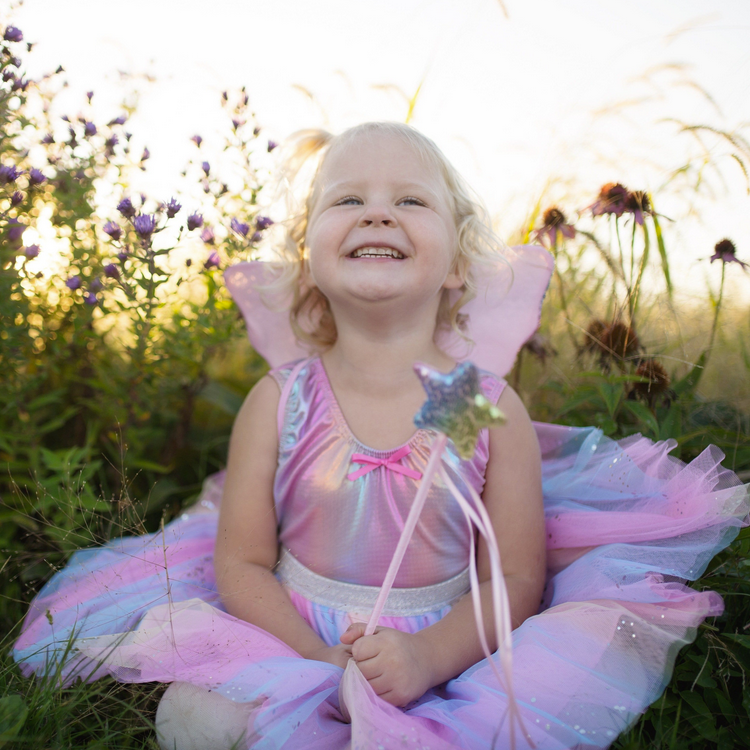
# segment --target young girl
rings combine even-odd
[[[412,426],[425,394],[412,369],[416,360],[448,373],[456,363],[444,342],[467,322],[469,336],[495,336],[507,362],[535,326],[549,268],[538,248],[508,256],[515,279],[509,308],[518,318],[492,317],[492,334],[479,323],[489,292],[469,301],[502,260],[500,246],[458,175],[432,142],[407,126],[371,122],[336,136],[306,134],[297,153],[321,156],[302,214],[290,224],[281,283],[292,287],[291,326],[314,354],[291,362],[277,361],[288,318],[279,315],[253,336],[257,307],[244,310],[255,345],[277,365],[248,395],[233,428],[226,474],[209,479],[199,504],[154,536],[116,541],[95,553],[78,553],[35,599],[15,651],[23,669],[42,673],[48,660],[64,661],[62,679],[108,673],[123,681],[171,681],[156,718],[161,748],[334,748],[356,747],[507,748],[509,727],[501,722],[508,700],[483,656],[468,590],[470,536],[460,510],[442,482],[435,481],[375,635],[363,633],[436,435]],[[660,693],[668,680],[677,646],[689,642],[702,618],[722,611],[719,596],[692,591],[677,580],[698,578],[713,554],[730,542],[747,511],[747,489],[719,465],[720,453],[711,448],[689,467],[666,455],[672,447],[635,436],[617,445],[594,430],[532,425],[518,396],[495,374],[483,371],[481,391],[507,415],[506,425],[481,432],[474,457],[462,461],[450,442],[443,464],[458,489],[479,491],[497,536],[514,628],[514,686],[528,738],[539,748],[607,747]],[[377,697],[364,722],[345,723],[337,694],[342,671],[352,657]],[[486,633],[495,650],[487,549],[479,540],[478,565]],[[526,256],[538,262],[544,283],[524,287]],[[250,299],[238,269],[226,276],[238,301]]]

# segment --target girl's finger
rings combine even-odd
[[[383,669],[376,659],[371,659],[361,662],[357,660],[357,665],[364,677],[370,682],[383,676]]]
[[[358,661],[370,659],[375,657],[380,653],[381,649],[380,644],[371,636],[358,638],[352,645],[352,653],[354,658]]]

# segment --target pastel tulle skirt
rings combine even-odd
[[[692,640],[703,618],[722,613],[722,600],[714,592],[696,592],[683,584],[700,576],[712,557],[734,539],[748,511],[748,488],[721,466],[722,452],[711,446],[688,466],[668,455],[673,443],[655,443],[637,436],[615,443],[596,430],[539,424],[548,539],[548,578],[543,609],[514,632],[514,686],[525,725],[537,748],[603,748],[633,723],[666,687],[678,649]],[[248,726],[248,746],[262,749],[413,748],[508,748],[506,697],[485,660],[401,710],[371,695],[367,705],[358,706],[353,724],[343,722],[337,695],[343,670],[325,663],[305,660],[275,637],[224,612],[216,591],[212,558],[223,475],[208,478],[198,504],[157,534],[116,540],[102,548],[80,551],[43,589],[32,604],[14,653],[25,674],[56,674],[66,681],[109,674],[124,682],[183,681],[216,691],[231,700],[254,703]],[[293,604],[328,644],[335,644],[352,616],[290,591]],[[381,624],[413,632],[442,618],[449,607],[424,614],[385,618]]]

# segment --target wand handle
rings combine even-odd
[[[366,627],[364,635],[368,636],[374,633],[403,558],[414,531],[434,476],[439,468],[443,451],[447,443],[447,438],[443,433],[439,433],[432,447],[430,456],[413,503],[411,507],[395,551],[369,620]]]

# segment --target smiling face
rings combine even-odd
[[[455,224],[445,183],[436,167],[427,163],[405,139],[394,134],[368,133],[357,137],[328,155],[316,184],[316,197],[310,216],[306,236],[311,279],[326,296],[334,309],[342,305],[394,301],[407,305],[427,305],[436,309],[443,289],[460,287],[463,281],[453,272],[457,243]]]

